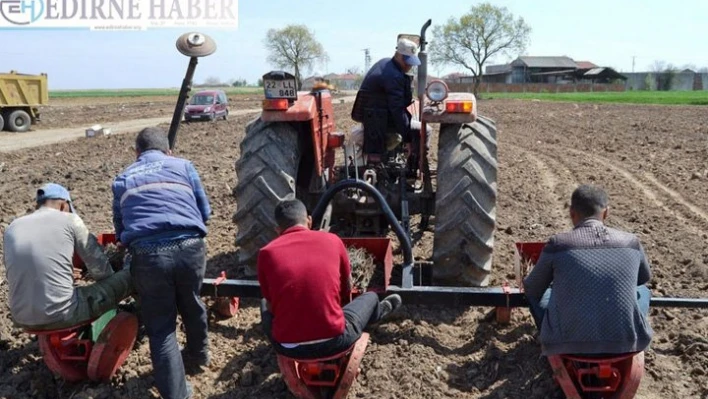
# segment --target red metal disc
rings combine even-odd
[[[88,370],[88,377],[94,381],[99,381],[108,382],[127,358],[136,340],[138,328],[138,320],[136,316],[127,312],[119,312],[106,326],[101,333],[94,345],[89,361]]]
[[[49,333],[42,335],[38,335],[38,343],[43,356],[43,359],[48,368],[55,374],[60,376],[68,382],[79,382],[85,380],[87,377],[87,363],[78,361],[65,361],[60,359],[58,351],[51,345]]]
[[[277,354],[278,365],[284,381],[290,392],[298,399],[318,399],[310,390],[300,378],[297,372],[296,360]]]
[[[360,338],[356,342],[346,365],[346,369],[342,375],[332,399],[342,399],[346,398],[349,391],[359,373],[359,366],[364,355],[368,345],[369,333],[364,332]]]

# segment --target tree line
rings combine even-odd
[[[486,2],[471,6],[467,13],[455,18],[451,17],[444,23],[433,27],[432,38],[428,45],[431,65],[436,67],[451,66],[462,68],[470,73],[474,78],[474,94],[478,93],[479,85],[484,75],[484,67],[489,61],[501,56],[514,57],[524,53],[530,42],[531,28],[522,17],[517,17],[506,8]],[[294,73],[299,90],[302,86],[303,76],[312,72],[314,68],[329,61],[329,57],[323,46],[315,37],[315,33],[303,24],[293,24],[280,29],[269,29],[263,41],[267,54],[267,61],[273,66]],[[678,69],[662,61],[657,61],[649,68],[657,78],[657,86],[663,88],[670,87]],[[346,71],[359,75],[361,80],[366,72],[355,66]],[[238,79],[227,83],[234,86],[247,85],[246,81]],[[695,72],[708,72],[708,68],[695,68],[695,66],[685,66]],[[217,78],[209,78],[204,85],[220,83]],[[262,85],[260,78],[256,85]]]

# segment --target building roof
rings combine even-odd
[[[532,73],[529,75],[536,76],[544,76],[549,75],[547,76],[558,75],[572,74],[577,71],[575,70],[577,69],[565,69],[567,70],[562,70],[552,71],[542,72]]]
[[[594,68],[584,73],[583,76],[584,78],[595,79],[601,78],[614,79],[620,79],[625,80],[628,78],[613,69],[608,67],[597,67],[599,68]]]
[[[595,64],[589,61],[576,61],[577,68],[580,69],[589,69],[598,68],[598,65]]]
[[[497,65],[492,65],[486,66],[485,70],[485,74],[488,75],[505,74],[511,72],[512,68],[510,64],[501,64]]]
[[[574,69],[578,67],[575,62],[570,58],[565,56],[521,56],[511,63],[514,65],[524,65],[530,68],[570,68]]]
[[[330,79],[345,80],[355,80],[359,78],[359,76],[355,74],[338,74],[340,75],[335,75],[330,78]]]

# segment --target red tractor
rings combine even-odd
[[[307,92],[297,92],[295,77],[287,72],[273,71],[263,75],[265,96],[261,115],[247,125],[240,158],[236,163],[238,182],[234,192],[237,204],[234,220],[237,226],[238,261],[247,276],[256,276],[256,256],[259,249],[275,237],[273,211],[279,201],[291,198],[301,199],[312,213],[327,190],[337,183],[357,181],[333,195],[319,219],[313,215],[317,228],[326,229],[343,237],[385,237],[391,228],[402,230],[410,238],[410,217],[419,214],[421,229],[427,228],[430,218],[434,218],[434,238],[432,280],[439,285],[464,286],[487,286],[491,269],[496,212],[497,148],[495,122],[477,115],[476,99],[472,93],[449,93],[447,85],[438,80],[427,83],[427,61],[425,32],[431,23],[429,19],[417,35],[399,35],[419,44],[421,65],[417,69],[417,99],[408,107],[422,124],[420,139],[414,141],[415,151],[407,154],[402,144],[384,154],[383,161],[375,163],[358,162],[354,150],[346,145],[344,134],[336,131],[330,90],[317,88]],[[440,124],[436,170],[427,150],[427,124]],[[343,163],[337,161],[341,156],[337,150],[343,150]],[[376,199],[383,197],[386,207]],[[360,188],[374,187],[376,192]],[[398,223],[391,223],[392,215]]]

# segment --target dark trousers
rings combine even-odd
[[[534,298],[526,297],[529,304],[529,309],[531,314],[538,329],[540,329],[552,294],[552,288],[548,288],[537,302]],[[647,318],[649,310],[650,305],[651,293],[646,285],[637,286],[637,300],[640,312]]]
[[[294,348],[288,348],[284,347],[274,340],[271,336],[273,316],[266,308],[264,298],[261,308],[262,325],[267,336],[277,353],[289,357],[297,359],[314,359],[332,356],[343,352],[356,343],[367,326],[381,320],[381,310],[378,295],[372,292],[367,292],[357,297],[343,308],[345,323],[345,329],[342,334],[327,341],[321,343],[300,345]]]
[[[166,399],[186,399],[187,392],[184,366],[176,338],[176,319],[179,312],[185,327],[187,342],[187,350],[194,356],[206,356],[208,350],[207,321],[206,307],[199,296],[206,265],[206,250],[204,241],[200,239],[187,239],[152,249],[146,253],[138,251],[132,255],[131,269],[134,285],[140,298],[142,314],[149,342],[156,386],[162,397]]]

